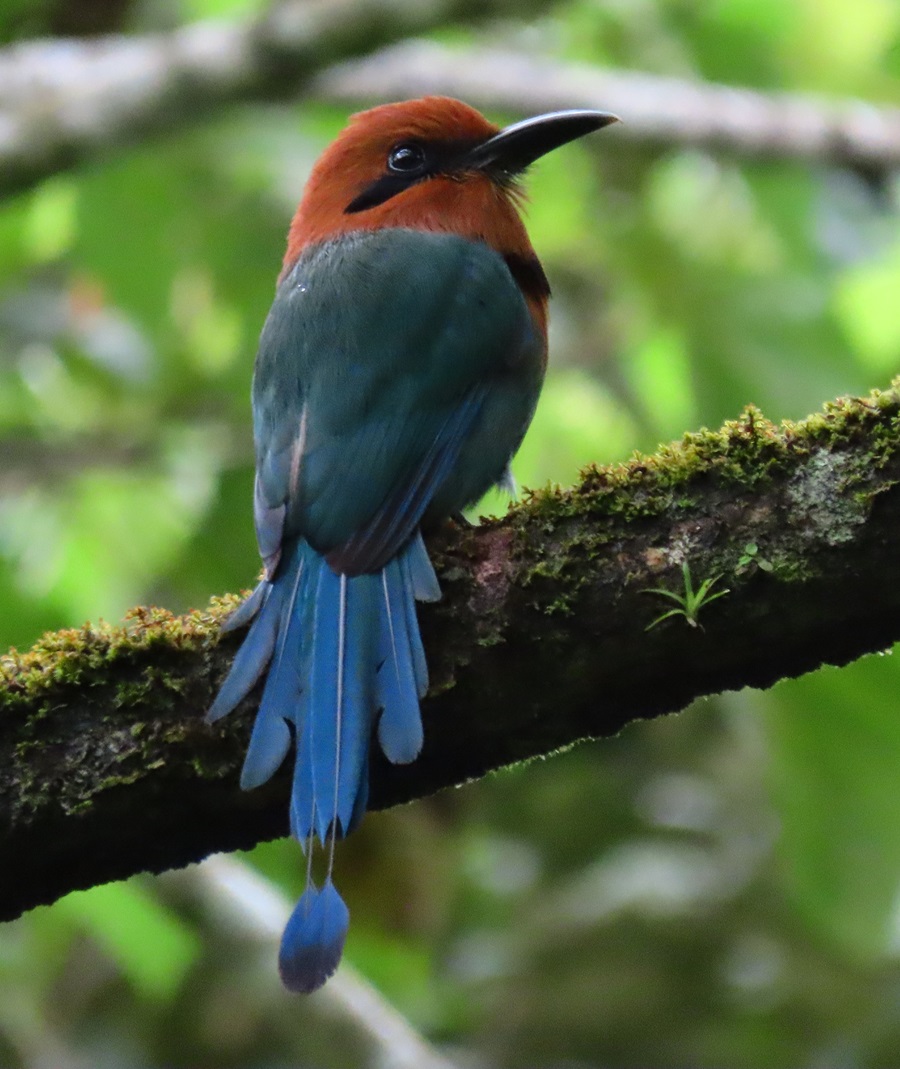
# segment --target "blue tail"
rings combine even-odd
[[[320,890],[310,880],[284,932],[279,960],[282,979],[290,990],[306,992],[319,988],[338,966],[350,916],[331,880],[333,841],[352,831],[366,810],[368,791],[368,749],[379,709],[377,737],[385,756],[394,763],[409,763],[419,754],[423,737],[419,703],[428,686],[427,669],[416,616],[415,600],[438,600],[441,590],[418,532],[404,550],[377,573],[350,577],[334,573],[323,557],[301,540],[285,551],[276,579],[262,582],[226,625],[229,629],[253,622],[207,718],[212,723],[234,709],[269,668],[241,778],[244,790],[263,784],[278,770],[290,747],[293,727],[296,754],[290,812],[291,834],[309,850],[315,837],[329,849],[328,874]]]
[[[328,876],[321,890],[310,882],[297,904],[284,931],[279,956],[279,969],[285,988],[300,993],[310,993],[321,987],[334,972],[340,960],[349,922],[347,907]]]

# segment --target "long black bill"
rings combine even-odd
[[[497,170],[514,175],[524,170],[538,158],[567,143],[618,121],[619,117],[611,113],[588,110],[569,110],[536,116],[508,126],[490,139],[474,148],[466,157],[466,167],[477,170]]]

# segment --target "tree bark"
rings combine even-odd
[[[575,489],[534,492],[505,516],[469,530],[450,525],[429,540],[444,592],[443,601],[419,608],[433,684],[422,706],[427,742],[412,766],[392,767],[373,751],[371,808],[391,806],[584,739],[613,735],[631,720],[674,712],[697,697],[744,686],[757,686],[885,649],[900,636],[900,380],[867,398],[838,400],[801,423],[773,426],[752,408],[717,432],[702,431],[620,467],[587,469]],[[242,636],[217,637],[219,622],[234,596],[180,619],[158,609],[135,609],[123,628],[82,629],[49,634],[31,651],[0,659],[0,920],[77,889],[145,870],[158,871],[286,833],[289,768],[256,792],[241,793],[237,782],[259,689],[224,723],[211,727],[202,718]],[[688,563],[694,589],[709,578],[728,594],[701,607],[695,622],[676,615],[646,629],[676,603],[653,590],[684,591],[683,564]]]

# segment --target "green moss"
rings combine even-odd
[[[580,484],[571,491],[552,487],[526,493],[524,504],[509,517],[520,529],[534,524],[549,533],[559,521],[569,518],[606,516],[627,522],[696,507],[698,496],[692,489],[701,480],[716,479],[724,485],[743,486],[750,492],[788,471],[797,460],[819,454],[836,454],[865,442],[867,448],[845,469],[835,460],[835,485],[843,490],[855,471],[878,470],[900,451],[900,378],[887,391],[877,390],[865,398],[842,398],[824,405],[823,410],[799,422],[770,423],[754,406],[748,406],[737,420],[727,422],[718,430],[703,430],[686,434],[680,441],[664,445],[651,455],[635,454],[627,463],[611,466],[590,466],[582,471]],[[827,474],[819,466],[820,481],[828,483]]]
[[[534,606],[551,615],[569,616],[584,584],[597,582],[596,569],[585,569],[584,560],[614,560],[626,524],[665,519],[666,545],[646,545],[623,586],[620,575],[615,581],[624,594],[631,582],[647,583],[648,576],[702,554],[704,574],[727,574],[741,581],[768,576],[782,584],[809,579],[811,564],[793,534],[799,529],[812,541],[836,546],[854,537],[885,481],[871,476],[900,455],[900,378],[890,388],[859,399],[839,399],[806,420],[774,425],[752,406],[718,430],[691,433],[648,456],[637,454],[623,465],[585,468],[579,485],[569,491],[553,487],[527,493],[524,503],[502,520],[516,534],[512,549],[518,568],[517,585],[535,588]],[[746,542],[746,528],[741,529],[740,541],[731,542],[726,530],[716,533],[703,524],[705,515],[714,524],[718,489],[730,509],[746,507],[749,515],[776,483],[779,495],[792,503],[787,516],[759,513],[760,535],[772,534],[762,549],[766,567],[739,568]],[[782,544],[773,522],[791,537]],[[534,561],[536,542],[540,542],[542,556]]]
[[[744,487],[750,494],[776,479],[788,478],[794,521],[812,527],[829,545],[844,543],[864,519],[873,501],[867,478],[900,454],[900,377],[887,390],[874,390],[867,398],[840,398],[801,422],[772,424],[753,405],[717,430],[703,429],[617,466],[585,468],[579,485],[569,491],[551,487],[525,493],[525,502],[486,526],[502,527],[511,533],[510,552],[518,565],[517,584],[550,588],[544,611],[565,617],[586,578],[583,561],[606,558],[624,523],[668,515],[675,524],[680,513],[693,514],[706,498],[709,486]],[[0,712],[26,714],[32,724],[46,717],[53,707],[45,696],[57,687],[84,687],[95,681],[115,686],[112,708],[135,710],[146,704],[173,701],[189,685],[175,659],[155,658],[139,678],[116,679],[110,665],[134,663],[140,652],[158,647],[172,654],[209,648],[216,642],[221,621],[241,599],[236,594],[214,599],[208,608],[179,617],[159,608],[135,608],[119,628],[103,624],[45,634],[30,651],[0,656]],[[744,547],[727,544],[706,553],[710,573],[734,573]],[[787,558],[775,545],[763,550],[779,581],[802,577],[803,562]],[[672,560],[689,559],[693,551],[692,535],[676,535],[666,554]],[[503,639],[503,620],[486,620],[478,641],[487,646]],[[535,529],[547,535],[543,557],[533,562]],[[451,563],[455,570],[442,575],[445,583],[469,580],[468,572]],[[146,731],[144,723],[130,726],[134,741]],[[471,534],[460,534],[459,544],[464,549]]]
[[[105,777],[90,786],[90,795],[100,794],[107,790],[135,783],[145,775],[145,769],[141,768],[125,774]],[[90,805],[89,796],[78,803],[79,809]]]
[[[34,705],[36,697],[51,688],[83,685],[93,676],[109,679],[109,667],[117,662],[133,661],[137,652],[159,646],[172,650],[196,650],[208,645],[216,638],[222,620],[240,600],[236,594],[213,599],[208,610],[192,612],[180,617],[162,609],[139,607],[129,612],[122,626],[114,627],[102,622],[98,625],[47,633],[28,651],[21,653],[15,649],[0,657],[0,713],[5,707],[28,706],[32,717],[40,716],[41,708]],[[157,665],[150,679],[124,681],[118,685],[114,704],[117,708],[138,705],[152,693],[157,698],[160,685],[176,693],[184,688],[184,680],[175,668],[170,675]]]

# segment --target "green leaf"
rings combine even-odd
[[[383,992],[404,1014],[418,1020],[436,1016],[440,1010],[440,1003],[435,990],[432,956],[428,946],[410,938],[387,935],[361,923],[351,927],[346,950],[348,960]]]
[[[900,719],[898,712],[900,665],[883,658],[870,658],[841,670],[827,669],[801,679],[783,682],[759,699],[765,711],[771,742],[770,779],[782,826],[779,847],[791,895],[808,922],[860,959],[885,956],[898,936],[892,927],[900,880]]]
[[[836,312],[857,353],[875,375],[893,374],[897,367],[897,355],[900,350],[900,304],[896,297],[900,289],[900,240],[896,242],[877,259],[864,261],[846,273],[836,286],[834,300]]]
[[[56,260],[72,246],[76,235],[76,215],[77,187],[71,179],[59,177],[46,181],[36,189],[31,199],[25,234],[26,247],[31,258],[36,261],[47,261]]]
[[[201,19],[250,17],[264,8],[263,0],[181,0],[181,5],[185,16],[187,20]]]
[[[163,905],[137,880],[95,887],[89,891],[72,893],[59,901],[53,908],[75,920],[102,945],[140,994],[148,998],[163,999],[172,997],[178,989],[188,969],[198,957],[200,945],[197,935]]]
[[[681,333],[673,330],[660,330],[638,344],[634,352],[630,354],[626,366],[629,379],[652,419],[654,433],[662,440],[676,437],[695,422],[695,399],[692,385],[690,362]]]

